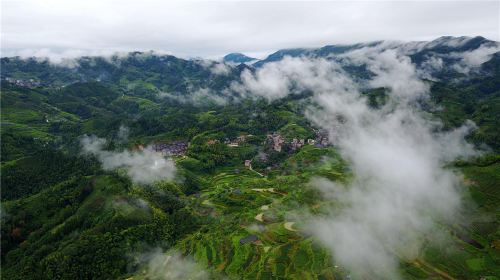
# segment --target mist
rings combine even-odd
[[[83,154],[90,154],[95,156],[101,162],[103,170],[113,170],[121,168],[125,170],[127,174],[134,183],[141,184],[150,184],[157,181],[164,180],[170,180],[174,179],[176,172],[175,163],[169,158],[164,158],[161,154],[154,151],[149,147],[142,150],[132,151],[127,150],[119,152],[105,150],[106,139],[96,137],[95,135],[90,136],[84,135],[80,140]]]
[[[454,58],[459,58],[460,61],[451,66],[460,73],[467,74],[471,71],[475,70],[483,63],[491,59],[492,55],[500,51],[500,44],[496,44],[489,46],[482,46],[474,50],[466,52],[458,53],[451,53],[450,56]]]
[[[167,92],[158,92],[157,97],[161,99],[164,98],[169,98],[184,104],[191,104],[196,106],[207,105],[207,104],[220,106],[228,104],[228,100],[227,96],[218,95],[212,90],[208,88],[201,88],[194,90],[190,88],[188,94],[175,94]]]
[[[183,256],[179,253],[175,251],[164,252],[160,249],[156,249],[146,253],[142,254],[138,256],[137,261],[143,266],[142,273],[146,279],[159,280],[205,280],[209,279],[209,274],[196,262],[188,257]]]
[[[130,132],[129,128],[123,125],[120,125],[119,129],[116,136],[117,136],[117,140],[122,143],[124,143],[128,141],[128,139]]]
[[[467,157],[475,154],[474,148],[463,139],[475,127],[471,121],[458,129],[446,132],[442,131],[442,124],[425,113],[419,107],[420,101],[428,98],[429,85],[420,79],[421,74],[417,71],[409,58],[397,50],[367,47],[344,54],[342,58],[351,64],[364,65],[374,75],[369,79],[361,80],[353,78],[336,62],[324,59],[296,58],[286,58],[279,62],[267,64],[254,73],[242,72],[242,82],[233,85],[234,89],[247,94],[254,94],[271,100],[306,90],[313,92],[315,104],[304,113],[317,126],[329,131],[331,141],[350,165],[354,178],[345,184],[321,178],[314,179],[310,183],[324,194],[325,199],[340,202],[343,208],[334,207],[325,209],[327,215],[310,217],[306,231],[312,234],[333,253],[335,262],[345,267],[357,277],[367,277],[371,279],[397,279],[399,260],[407,261],[417,258],[428,234],[447,234],[436,225],[436,221],[451,222],[459,218],[455,214],[460,207],[461,196],[458,188],[461,183],[461,175],[443,165],[459,157]],[[366,97],[360,92],[370,88],[384,88],[389,98],[379,110],[369,106]]]

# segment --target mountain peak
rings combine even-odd
[[[245,55],[241,53],[230,53],[223,57],[223,61],[225,62],[238,63],[244,63],[252,61],[257,59]]]

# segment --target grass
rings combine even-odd
[[[7,133],[9,132],[17,135],[23,137],[28,137],[35,138],[40,140],[47,141],[51,139],[53,139],[53,135],[49,134],[46,130],[47,128],[46,127],[42,127],[42,129],[36,128],[28,125],[17,123],[6,122],[2,122],[1,125],[2,129],[2,133]]]
[[[474,271],[481,271],[485,269],[485,264],[484,259],[480,258],[475,258],[466,260],[467,267]]]

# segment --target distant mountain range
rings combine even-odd
[[[55,64],[39,58],[1,57],[2,79],[23,79],[27,77],[43,84],[60,86],[80,81],[136,82],[135,87],[164,91],[185,92],[189,88],[206,87],[221,89],[227,86],[230,81],[239,78],[240,73],[246,69],[257,69],[268,63],[279,61],[287,57],[322,58],[339,62],[351,73],[362,77],[371,75],[364,65],[354,64],[345,58],[349,52],[377,51],[375,52],[392,51],[408,56],[425,78],[451,81],[473,76],[482,71],[492,71],[497,68],[490,66],[484,68],[482,64],[493,58],[498,61],[500,43],[481,37],[456,37],[444,36],[431,41],[408,42],[392,41],[379,41],[346,45],[329,45],[319,48],[296,48],[279,50],[260,60],[238,53],[227,54],[220,62],[213,61],[182,59],[171,55],[160,55],[153,52],[132,52],[125,56],[97,57],[82,57]]]
[[[343,54],[349,51],[365,48],[378,48],[381,50],[395,49],[400,51],[415,58],[416,62],[421,61],[421,58],[430,54],[442,54],[446,53],[472,51],[482,47],[499,47],[499,43],[480,36],[474,37],[468,37],[464,36],[460,37],[443,36],[431,41],[414,41],[410,42],[392,41],[379,41],[346,45],[329,45],[319,48],[295,48],[279,50],[271,54],[266,58],[255,63],[257,65],[261,65],[270,62],[282,60],[285,56],[296,57],[302,56],[313,57],[326,57]]]
[[[243,54],[239,53],[231,53],[223,57],[223,61],[225,62],[234,63],[245,63],[254,61],[258,61],[257,60],[256,58],[249,57]]]

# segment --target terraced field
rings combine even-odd
[[[327,252],[298,230],[299,221],[288,221],[288,214],[294,211],[293,197],[301,196],[305,191],[302,185],[305,179],[294,175],[272,178],[262,177],[254,172],[242,168],[237,174],[231,169],[227,169],[211,177],[206,178],[208,187],[192,198],[192,207],[199,213],[203,213],[208,222],[202,230],[182,241],[178,249],[185,254],[193,256],[195,260],[233,278],[256,279],[336,279],[347,273],[334,265]]]
[[[345,279],[351,277],[349,272],[334,262],[330,253],[316,244],[307,234],[304,221],[296,220],[302,210],[321,212],[324,205],[332,202],[318,200],[311,192],[306,183],[312,177],[321,174],[336,174],[336,178],[341,180],[350,176],[334,159],[330,159],[330,166],[322,160],[323,168],[316,168],[318,173],[304,173],[271,177],[262,177],[248,170],[243,169],[237,173],[228,168],[215,175],[206,178],[207,187],[191,198],[193,208],[208,221],[201,230],[180,242],[177,249],[209,268],[216,274],[224,274],[236,279]],[[456,232],[452,226],[446,230],[453,236],[448,243],[439,245],[429,242],[423,249],[421,257],[401,264],[401,272],[407,279],[461,279],[453,275],[468,275],[473,279],[484,276],[488,279],[497,279],[498,249],[494,249],[498,237],[488,235],[487,231],[474,232],[478,225],[473,224],[472,231],[467,230],[463,225],[455,225],[461,230]],[[490,166],[465,168],[466,182],[470,182],[491,200],[496,190],[497,183],[491,181],[490,173],[498,173],[499,163]],[[485,206],[493,212],[499,209],[491,209],[493,201],[485,201]],[[495,231],[490,223],[491,234],[495,235]],[[298,208],[297,202],[302,203]],[[308,200],[308,196],[314,197]]]
[[[251,279],[274,279],[278,278],[297,279],[314,279],[321,275],[326,279],[333,279],[340,273],[334,267],[326,251],[315,245],[312,240],[285,226],[288,222],[284,219],[284,213],[286,206],[283,202],[286,193],[274,188],[265,188],[273,185],[273,181],[268,179],[250,175],[236,176],[230,174],[219,174],[211,180],[212,187],[204,192],[195,203],[197,207],[210,208],[210,211],[199,211],[212,214],[213,223],[207,225],[207,233],[198,233],[183,241],[180,249],[185,253],[193,256],[196,260],[221,272],[237,278],[241,277]],[[247,243],[242,242],[247,236],[255,236],[255,240]],[[209,205],[199,201],[212,201]],[[240,190],[235,193],[235,189]]]

